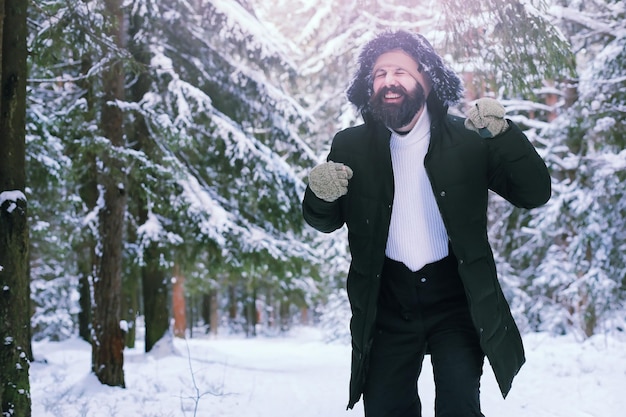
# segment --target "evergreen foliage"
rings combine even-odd
[[[591,4],[573,3],[555,11],[564,19],[561,24],[578,54],[580,73],[579,78],[570,82],[577,84],[578,99],[568,107],[564,107],[558,118],[544,128],[537,139],[542,146],[542,151],[553,177],[553,197],[547,206],[529,214],[514,209],[500,214],[509,224],[501,224],[499,248],[507,269],[506,279],[512,284],[510,288],[519,318],[525,322],[529,330],[545,330],[557,333],[575,332],[582,338],[606,331],[623,331],[626,325],[624,288],[626,269],[623,253],[626,243],[624,228],[626,201],[624,184],[626,161],[624,134],[626,127],[625,107],[626,97],[626,45],[624,19],[626,11],[623,5],[608,1]]]
[[[203,291],[218,284],[225,271],[241,276],[234,284],[244,292],[247,285],[243,271],[268,269],[265,279],[277,283],[270,286],[288,298],[294,291],[301,300],[317,283],[320,268],[326,268],[324,252],[317,248],[324,240],[303,227],[299,201],[305,187],[301,179],[317,159],[304,140],[312,121],[303,108],[284,91],[282,85],[292,83],[298,73],[279,42],[263,30],[263,25],[238,2],[136,0],[128,3],[126,9],[134,31],[129,50],[115,50],[115,56],[102,54],[102,46],[112,45],[100,31],[102,3],[58,0],[35,7],[30,42],[32,48],[29,117],[29,158],[35,162],[29,172],[32,193],[37,203],[33,215],[40,233],[33,243],[41,251],[40,262],[48,268],[34,270],[35,300],[41,313],[35,315],[39,337],[59,337],[72,331],[68,318],[76,317],[77,305],[78,258],[82,243],[98,237],[94,204],[89,204],[84,193],[94,172],[91,168],[107,152],[107,141],[100,138],[94,126],[99,112],[100,71],[116,59],[127,63],[127,84],[132,90],[142,75],[150,78],[149,88],[142,96],[116,103],[125,116],[128,139],[135,140],[138,120],[146,126],[149,143],[140,148],[116,149],[114,155],[127,169],[129,193],[140,198],[129,201],[130,214],[140,206],[149,213],[141,224],[134,215],[126,215],[128,236],[125,252],[125,280],[138,271],[133,264],[146,265],[146,250],[156,244],[159,266],[169,272],[176,262],[189,277],[188,291]],[[63,293],[62,316],[45,313],[54,303],[51,292]],[[46,236],[69,236],[58,246],[43,242]]]
[[[342,287],[348,261],[343,232],[324,237],[304,225],[299,208],[308,170],[326,155],[334,131],[359,122],[345,95],[359,48],[378,31],[389,28],[421,31],[456,70],[473,75],[479,92],[503,99],[510,117],[524,126],[550,166],[555,194],[546,207],[530,212],[510,208],[494,197],[490,213],[490,232],[505,290],[519,321],[526,330],[579,331],[585,335],[623,325],[625,265],[620,253],[624,251],[624,76],[624,3],[619,1],[579,2],[455,1],[433,2],[362,0],[337,1],[279,0],[129,0],[123,6],[131,27],[128,49],[103,51],[112,44],[103,33],[102,0],[51,0],[32,4],[30,15],[27,151],[29,219],[32,228],[31,259],[35,338],[63,338],[76,330],[81,279],[90,274],[89,249],[97,238],[95,173],[109,146],[95,127],[100,115],[101,71],[114,61],[125,64],[127,100],[115,103],[122,110],[128,147],[114,153],[125,167],[131,197],[126,215],[125,279],[133,279],[154,260],[168,278],[176,264],[184,275],[191,309],[212,291],[220,291],[219,310],[239,312],[231,325],[254,330],[254,309],[293,318],[298,307],[323,306],[329,294]],[[337,312],[348,313],[341,291],[333,294],[324,323],[336,336]],[[548,90],[559,98],[555,106],[539,103]],[[553,110],[559,115],[553,122],[548,117]],[[146,140],[138,144],[141,128]],[[567,96],[577,88],[578,97]]]

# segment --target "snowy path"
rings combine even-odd
[[[304,329],[289,337],[245,339],[233,338],[175,340],[176,355],[170,351],[142,354],[140,348],[127,351],[125,355],[126,389],[101,386],[89,372],[91,348],[83,341],[73,340],[60,343],[44,342],[34,343],[36,359],[46,359],[47,363],[36,362],[31,365],[31,391],[33,399],[33,416],[146,417],[202,416],[209,417],[345,417],[363,416],[361,402],[352,410],[346,411],[350,354],[348,346],[321,343],[319,333],[313,329]],[[486,366],[482,386],[483,412],[488,417],[621,417],[626,409],[626,342],[619,342],[612,338],[597,337],[581,344],[568,337],[555,338],[540,334],[526,335],[527,363],[514,383],[513,389],[506,401],[502,399],[490,368]],[[433,388],[430,368],[426,362],[419,387],[424,406],[424,417],[432,417]],[[189,350],[192,360],[186,358]]]

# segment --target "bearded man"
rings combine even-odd
[[[503,397],[509,393],[513,379],[525,361],[521,337],[497,279],[495,262],[487,236],[487,210],[489,189],[516,206],[531,209],[547,202],[551,194],[551,180],[545,164],[520,128],[505,117],[504,107],[495,99],[481,98],[471,106],[466,119],[448,114],[448,108],[462,99],[462,83],[423,36],[405,31],[384,32],[366,44],[359,55],[357,72],[347,91],[348,98],[360,111],[365,123],[336,133],[326,162],[311,170],[303,202],[303,217],[313,227],[327,234],[346,225],[352,259],[347,279],[347,290],[351,306],[352,366],[348,407],[352,408],[363,396],[366,417],[421,417],[421,404],[416,386],[425,354],[431,357],[436,389],[435,416],[481,416],[479,388],[485,354],[491,364]]]

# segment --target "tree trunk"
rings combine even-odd
[[[101,180],[104,196],[104,205],[99,212],[101,251],[98,268],[98,273],[94,281],[94,294],[92,360],[92,369],[102,384],[113,386],[125,386],[123,368],[124,335],[120,325],[121,318],[122,270],[123,229],[126,206],[125,176],[123,170],[123,164],[115,154],[115,150],[124,147],[123,118],[121,110],[114,102],[124,98],[124,76],[122,62],[118,60],[112,62],[108,68],[103,71],[103,105],[101,119],[102,134],[110,141],[111,149],[103,155],[103,169]],[[121,0],[105,0],[105,6],[110,18],[110,33],[118,47],[123,45],[123,28],[124,16],[121,9]]]
[[[121,313],[122,320],[125,324],[125,348],[134,348],[136,341],[136,319],[140,309],[139,305],[140,291],[140,267],[129,260],[124,269],[129,272],[123,277],[122,284]],[[129,242],[136,242],[136,237],[134,238],[129,236]]]
[[[91,329],[92,319],[91,315],[92,303],[91,297],[92,291],[92,281],[97,269],[96,240],[91,228],[83,228],[81,239],[79,239],[75,249],[77,254],[77,263],[79,278],[78,286],[80,310],[78,316],[79,336],[86,341],[91,341]],[[80,160],[81,169],[79,176],[79,194],[88,212],[92,212],[96,206],[98,197],[98,192],[96,158],[92,152],[87,152],[70,148],[69,155],[73,160]],[[89,110],[89,114],[93,116],[94,110],[93,87],[87,79],[76,82],[85,92],[84,96]],[[92,61],[89,56],[84,56],[81,62],[81,73],[86,76],[92,66]]]
[[[237,303],[235,287],[233,284],[228,284],[228,322],[231,327],[236,325],[237,317]]]
[[[217,289],[211,289],[209,295],[209,326],[211,334],[215,336],[218,334],[219,318],[218,292]]]
[[[209,334],[217,335],[217,330],[219,314],[217,308],[218,301],[217,300],[218,294],[216,289],[212,289],[207,293],[203,293],[201,296],[201,314],[202,320],[206,327],[205,333]]]
[[[188,332],[189,338],[193,338],[193,331],[194,325],[196,321],[195,312],[196,301],[194,295],[188,295],[186,298],[186,305],[187,309],[186,314],[186,320],[188,328]]]
[[[104,186],[104,205],[99,214],[102,252],[100,256],[97,275],[94,280],[93,341],[92,346],[93,352],[92,369],[103,384],[114,386],[124,386],[123,365],[124,333],[120,327],[121,315],[122,275],[122,246],[123,228],[125,208],[125,193],[123,188],[118,188],[118,182],[113,178],[105,177],[103,182]]]
[[[151,242],[148,247],[144,248],[143,256],[144,264],[141,271],[145,327],[145,351],[149,352],[152,348],[169,330],[168,291],[168,282],[165,271],[160,264],[162,251],[158,248],[158,242]],[[137,33],[142,30],[143,16],[136,15],[131,17],[129,31],[131,39],[129,48],[135,60],[145,68],[149,68],[151,55],[147,46],[139,42],[136,38]],[[132,132],[135,145],[134,150],[142,151],[149,157],[153,155],[149,131],[142,114],[136,114]],[[135,82],[131,87],[132,98],[133,102],[139,102],[150,89],[151,81],[149,73],[144,70],[139,73]],[[145,224],[148,220],[149,212],[148,202],[138,184],[134,192],[135,200],[137,225]]]
[[[0,340],[2,344],[0,351],[0,399],[1,415],[31,417],[31,406],[29,376],[29,361],[32,357],[30,338],[30,301],[28,243],[27,204],[25,194],[25,114],[27,63],[27,28],[26,24],[27,4],[24,0],[0,0],[0,228]]]
[[[265,305],[266,317],[265,324],[270,332],[275,329],[276,323],[276,316],[274,303],[275,305],[274,298],[274,289],[267,289],[266,296]]]
[[[159,262],[160,251],[157,246],[157,242],[152,242],[149,247],[144,250],[144,257],[146,264],[142,269],[143,303],[144,307],[145,327],[145,351],[149,352],[152,348],[169,330],[168,295],[168,289],[165,271],[160,267]],[[184,292],[183,294],[183,304],[184,302]]]
[[[84,228],[79,244],[80,246],[76,248],[79,279],[78,285],[80,310],[78,314],[79,336],[86,341],[91,341],[92,311],[92,282],[97,270],[98,260],[96,253],[96,239],[90,228]],[[97,174],[95,158],[88,158],[87,167],[84,174],[80,180],[81,181],[79,193],[89,213],[95,208],[98,196],[97,183]]]
[[[199,296],[201,297],[200,310],[200,314],[202,321],[205,326],[205,333],[207,334],[211,331],[210,318],[211,301],[211,297],[209,293],[203,293]]]
[[[178,266],[175,267],[174,281],[172,291],[172,305],[174,320],[174,337],[185,338],[186,330],[186,307],[184,291],[184,278],[180,272]]]
[[[308,307],[304,306],[300,307],[300,324],[303,325],[309,325],[309,311]]]
[[[244,307],[246,322],[246,337],[256,337],[256,325],[258,322],[257,317],[256,300],[257,298],[256,289],[252,289],[245,299]]]
[[[290,311],[291,304],[287,298],[283,298],[281,301],[279,310],[280,324],[280,331],[288,331],[289,329],[291,320]]]

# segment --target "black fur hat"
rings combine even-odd
[[[424,72],[432,84],[431,96],[434,95],[438,102],[447,107],[458,103],[463,95],[463,86],[460,79],[453,70],[446,66],[442,59],[435,51],[431,45],[422,35],[403,31],[387,31],[380,34],[364,46],[358,58],[358,69],[347,91],[348,100],[355,105],[364,116],[370,112],[368,103],[372,92],[372,71],[374,63],[380,55],[391,50],[400,49],[410,55],[414,60],[420,64],[420,71]]]

